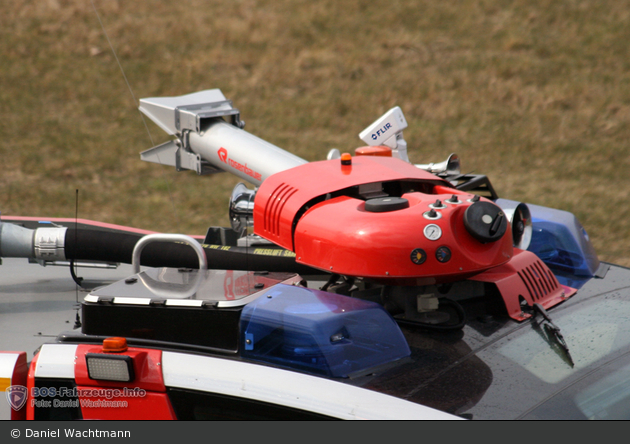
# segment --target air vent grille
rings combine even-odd
[[[519,271],[518,274],[529,292],[531,297],[534,301],[538,301],[559,289],[560,285],[553,273],[541,261],[537,260],[527,266]]]
[[[280,221],[283,209],[288,200],[299,190],[285,183],[282,183],[272,192],[264,211],[264,218],[263,229],[268,235],[278,237],[280,236]]]

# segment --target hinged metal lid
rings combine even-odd
[[[301,281],[299,275],[291,273],[273,273],[231,270],[199,270],[167,268],[156,268],[143,271],[128,278],[94,290],[83,300],[88,303],[108,302],[118,305],[128,305],[206,307],[210,306],[222,308],[243,306],[255,299],[268,288],[280,283],[295,285]]]
[[[186,95],[174,97],[160,97],[140,99],[140,105],[139,109],[168,134],[172,135],[185,130],[200,132],[203,120],[213,118],[225,116],[232,116],[232,123],[240,128],[240,110],[233,108],[231,100],[227,100],[219,89],[212,89]]]

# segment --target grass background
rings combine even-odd
[[[203,235],[209,225],[227,225],[228,195],[239,180],[227,174],[201,177],[164,166],[140,162],[139,153],[169,138],[148,119],[145,126],[136,105],[139,98],[178,95],[219,87],[247,122],[246,130],[308,160],[323,160],[331,147],[350,152],[362,144],[357,134],[390,107],[400,105],[410,126],[404,131],[413,163],[441,162],[453,151],[461,155],[464,172],[487,173],[501,197],[572,211],[586,228],[601,259],[630,266],[630,124],[630,2],[626,0],[461,0],[448,2],[397,0],[304,1],[300,0],[141,0],[93,0],[129,83],[130,93],[90,0],[3,0],[0,24],[0,209],[5,215],[74,217],[75,190],[79,189],[79,217],[161,231]]]

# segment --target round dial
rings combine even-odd
[[[432,224],[428,224],[424,229],[424,234],[427,239],[432,240],[436,240],[440,238],[442,234],[442,230],[441,229],[438,225]]]

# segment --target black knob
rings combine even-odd
[[[399,197],[383,197],[381,198],[375,198],[366,200],[365,205],[365,210],[371,212],[386,212],[399,210],[404,209],[409,207],[409,202],[407,199]]]
[[[506,231],[508,226],[508,220],[501,208],[492,203],[483,201],[478,201],[469,206],[464,213],[464,224],[466,229],[474,238],[483,243],[487,243],[496,241],[502,238]]]

